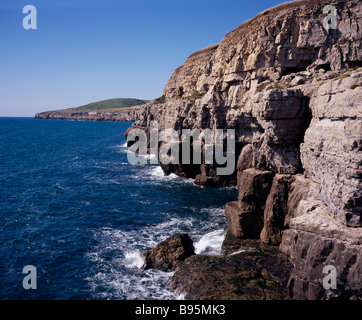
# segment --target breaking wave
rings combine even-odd
[[[126,231],[114,228],[102,228],[96,233],[95,238],[98,243],[93,252],[89,253],[89,257],[97,266],[93,276],[88,279],[96,299],[151,299],[168,300],[181,299],[182,297],[168,290],[168,284],[174,273],[155,270],[143,270],[144,262],[142,252],[149,250],[168,237],[175,234],[188,233],[194,242],[195,252],[199,254],[215,255],[220,254],[221,246],[224,236],[224,229],[212,230],[216,226],[225,225],[223,207],[201,208],[202,213],[208,215],[209,219],[202,221],[196,217],[180,218],[172,218],[163,222],[146,226],[141,230],[137,229]],[[196,211],[196,207],[190,209]]]

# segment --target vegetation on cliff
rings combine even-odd
[[[134,120],[133,113],[134,106],[139,106],[145,104],[150,101],[146,100],[123,98],[118,98],[116,99],[112,99],[104,100],[73,108],[63,109],[53,111],[49,111],[36,114],[34,118],[43,119],[74,120],[89,121],[123,121],[130,122]]]
[[[55,110],[58,112],[73,113],[87,112],[96,111],[125,111],[125,109],[130,107],[142,105],[150,101],[144,100],[129,98],[117,98],[113,99],[109,99],[90,103],[85,105],[72,108],[63,109],[59,110]]]

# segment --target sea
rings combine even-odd
[[[166,176],[158,165],[131,165],[127,160],[126,140],[123,135],[132,123],[112,122],[89,122],[58,120],[44,120],[29,118],[0,118],[0,300],[175,300],[184,298],[183,294],[171,292],[167,286],[174,273],[143,269],[144,262],[141,253],[150,249],[172,235],[187,233],[194,242],[196,254],[220,255],[221,246],[225,233],[226,219],[224,211],[226,202],[237,200],[237,190],[233,188],[212,189],[197,187],[191,179],[181,178],[174,175]],[[35,269],[35,288],[27,289],[24,283],[28,273],[23,269],[32,265]]]

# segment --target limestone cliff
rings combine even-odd
[[[362,190],[361,186],[362,158],[362,6],[361,0],[331,1],[300,0],[283,4],[261,13],[226,35],[222,42],[194,53],[171,76],[161,99],[136,108],[134,128],[149,128],[150,121],[159,120],[159,129],[235,129],[237,142],[237,168],[232,176],[218,177],[212,165],[162,165],[165,172],[195,178],[196,184],[210,186],[238,185],[239,199],[226,205],[228,228],[234,237],[260,239],[265,243],[280,246],[280,250],[289,256],[293,267],[288,286],[291,297],[299,299],[362,298],[362,228]],[[337,269],[338,289],[331,291],[323,289],[323,267],[330,264]],[[337,14],[337,29],[326,30],[322,24],[326,16],[322,9],[327,5],[335,6]]]

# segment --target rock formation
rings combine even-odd
[[[88,121],[111,121],[130,122],[134,122],[134,116],[132,111],[124,112],[104,112],[100,111],[82,112],[71,112],[73,113],[66,112],[48,111],[50,112],[37,113],[35,116],[36,119],[48,119],[65,120]]]
[[[179,265],[176,272],[171,280],[170,287],[178,293],[185,293],[185,299],[198,300],[198,299],[207,300],[285,300],[290,299],[287,288],[291,267],[290,263],[285,255],[279,252],[277,248],[264,245],[255,241],[248,244],[249,249],[243,253],[217,257],[213,256],[195,255],[189,258],[183,263]]]
[[[210,186],[238,185],[239,200],[225,205],[229,231],[234,237],[260,239],[264,243],[280,246],[280,250],[288,256],[293,266],[288,285],[290,296],[297,299],[362,298],[362,228],[362,190],[361,186],[362,156],[362,2],[358,0],[332,1],[301,0],[285,3],[261,13],[226,35],[220,44],[208,47],[193,54],[173,74],[164,90],[163,97],[136,109],[134,128],[148,129],[152,120],[159,120],[159,130],[170,128],[180,131],[184,129],[236,129],[236,158],[237,166],[233,175],[225,177],[216,175],[215,167],[204,162],[200,165],[162,165],[166,174],[175,173],[181,176],[195,178],[196,184]],[[329,264],[337,269],[337,290],[328,290],[323,287],[323,270]],[[336,7],[337,29],[326,29],[323,22],[327,15],[323,10],[327,4]]]
[[[180,262],[193,255],[195,255],[194,249],[193,242],[187,234],[173,236],[165,240],[152,249],[144,253],[145,259],[145,269],[157,269],[165,271],[170,270],[174,270],[179,263]]]

